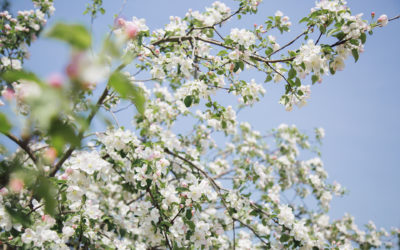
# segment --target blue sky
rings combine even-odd
[[[295,124],[303,131],[311,133],[315,127],[324,127],[327,133],[322,148],[322,157],[331,181],[336,180],[349,189],[350,193],[343,198],[333,199],[331,214],[333,218],[337,218],[348,212],[354,215],[358,224],[365,224],[371,219],[380,227],[400,226],[400,180],[400,150],[398,146],[400,139],[400,96],[399,65],[400,52],[398,45],[400,34],[400,19],[381,29],[376,30],[373,36],[368,37],[364,53],[360,55],[359,62],[355,64],[352,58],[347,59],[345,70],[333,76],[325,76],[323,83],[312,86],[312,96],[307,106],[287,113],[282,106],[277,103],[283,91],[283,86],[270,83],[264,86],[267,92],[263,100],[252,108],[240,114],[239,119],[250,122],[257,130],[266,131],[277,126],[281,123]],[[183,16],[189,8],[196,10],[202,10],[213,2],[208,0],[197,1],[191,0],[128,0],[122,15],[127,18],[134,16],[145,18],[151,30],[162,26],[169,21],[169,16]],[[267,15],[273,15],[278,9],[290,17],[293,24],[292,33],[276,39],[282,45],[301,32],[303,27],[296,23],[314,6],[314,1],[304,0],[265,0],[260,6],[258,14],[246,17],[239,22],[231,22],[228,27],[251,27],[255,23],[261,24]],[[31,58],[26,64],[27,68],[36,72],[43,77],[53,72],[61,72],[69,56],[68,49],[60,43],[40,38],[31,48]],[[364,13],[367,20],[373,10],[377,16],[384,13],[391,17],[400,14],[400,0],[349,0],[348,6],[352,9],[353,14]],[[88,1],[76,0],[55,0],[56,13],[49,21],[49,26],[56,21],[79,22],[89,25],[90,18],[82,14]],[[99,44],[113,22],[113,15],[119,12],[123,0],[103,0],[107,13],[95,20],[93,31],[95,39],[95,44]],[[13,1],[13,9],[31,9],[31,3],[27,0]],[[245,75],[249,79],[254,78],[260,82],[264,82],[260,75]],[[225,3],[235,10],[237,2],[225,0]]]

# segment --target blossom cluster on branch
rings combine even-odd
[[[279,11],[251,29],[233,28],[224,36],[219,28],[234,18],[256,13],[260,0],[240,0],[236,11],[218,0],[203,12],[189,10],[184,17],[171,17],[166,27],[151,31],[144,20],[134,17],[129,20],[117,17],[114,27],[97,54],[93,52],[90,33],[81,25],[58,23],[44,35],[70,44],[72,52],[64,74],[52,74],[46,81],[22,69],[22,58],[28,54],[22,47],[37,36],[46,22],[44,16],[54,11],[52,1],[34,0],[38,10],[21,12],[14,18],[7,12],[2,13],[0,26],[6,36],[1,38],[2,106],[21,120],[18,128],[11,116],[0,111],[0,132],[20,147],[14,153],[3,153],[0,162],[0,242],[10,247],[64,249],[291,249],[340,249],[394,247],[400,234],[399,229],[377,229],[372,221],[361,230],[349,214],[333,221],[328,215],[332,197],[345,195],[346,191],[340,184],[329,182],[318,148],[325,134],[322,128],[316,129],[313,136],[306,135],[294,125],[282,125],[263,134],[246,122],[239,122],[238,111],[248,109],[263,97],[267,87],[253,79],[243,79],[242,71],[255,70],[264,73],[265,81],[282,84],[284,93],[280,100],[287,110],[305,105],[311,94],[312,84],[322,81],[322,77],[344,69],[346,59],[351,55],[357,61],[366,41],[367,33],[372,34],[374,28],[385,26],[390,20],[384,15],[369,22],[362,19],[362,15],[352,15],[344,0],[319,0],[309,14],[299,22],[305,24],[304,31],[286,44],[278,44],[278,38],[269,34],[271,30],[288,33],[292,24],[290,18]],[[125,103],[133,104],[137,111],[133,118],[131,130],[120,126],[117,114]],[[91,131],[90,126],[98,113],[104,113],[109,125],[107,131]],[[225,105],[217,98],[218,93],[233,94],[239,102]],[[192,122],[191,131],[176,131],[181,120]],[[103,1],[94,1],[91,13],[94,18]],[[323,41],[328,37],[334,37],[336,42],[329,44]],[[303,38],[304,42],[298,47],[292,47]],[[98,97],[96,90],[102,87],[103,91]]]

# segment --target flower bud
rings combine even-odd
[[[127,36],[129,39],[133,39],[138,35],[139,31],[139,30],[136,24],[132,23],[133,22],[128,22],[127,24],[126,22],[125,28],[125,32]]]
[[[22,180],[18,178],[14,178],[10,181],[9,186],[10,184],[10,188],[13,192],[17,193],[21,192],[24,186],[24,184],[23,180]]]
[[[15,94],[14,90],[11,89],[11,88],[8,88],[4,89],[1,93],[1,94],[5,100],[10,101],[14,98]]]
[[[118,18],[116,21],[117,26],[120,27],[124,27],[126,23],[126,21],[122,18]]]
[[[57,73],[54,73],[49,76],[47,81],[48,83],[51,87],[58,88],[62,87],[64,80],[62,75]]]
[[[387,25],[388,23],[388,19],[387,15],[382,15],[378,18],[377,22],[378,20],[378,22],[382,27]]]

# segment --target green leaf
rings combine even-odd
[[[191,220],[192,216],[192,213],[190,209],[187,209],[186,212],[186,218],[189,220]]]
[[[272,76],[270,75],[268,75],[265,80],[264,82],[268,82],[272,80]]]
[[[330,73],[333,75],[336,73],[334,69],[331,67],[329,67]]]
[[[240,69],[240,65],[239,62],[235,62],[233,71],[236,72]]]
[[[20,70],[8,70],[10,71],[5,71],[5,72],[1,74],[1,78],[5,81],[9,83],[10,83],[22,80],[32,81],[37,83],[41,85],[43,84],[40,80],[34,73],[26,71]]]
[[[299,78],[296,78],[295,82],[295,86],[300,87],[301,86],[301,82]]]
[[[140,87],[133,85],[131,81],[129,80],[127,76],[123,75],[121,72],[117,71],[110,76],[108,84],[116,91],[119,93],[122,98],[129,99],[135,104],[137,111],[141,114],[143,114],[145,109],[145,99],[143,91]]]
[[[7,133],[11,130],[12,126],[8,121],[6,115],[5,115],[2,113],[0,113],[0,132],[3,133]]]
[[[366,37],[366,33],[361,33],[360,38],[360,39],[363,45],[364,44],[365,44],[367,36]]]
[[[83,25],[77,24],[72,24],[56,23],[46,35],[48,37],[64,41],[73,47],[80,50],[85,50],[91,47],[91,36],[89,32]]]
[[[350,43],[356,46],[360,45],[359,44],[359,41],[356,39],[352,39],[351,38]]]
[[[282,242],[287,242],[290,238],[290,236],[286,234],[282,234],[284,235],[281,235],[280,240],[280,242],[284,243]]]
[[[310,19],[307,17],[302,18],[299,22],[300,23],[308,21]]]
[[[298,90],[297,93],[299,96],[303,96],[305,94],[300,90]]]
[[[218,52],[217,55],[218,56],[224,56],[228,54],[229,53],[225,50],[222,50]]]
[[[357,49],[352,49],[352,54],[355,60],[355,62],[357,62],[359,58],[359,54]]]
[[[11,217],[13,222],[16,224],[18,223],[24,226],[25,227],[29,227],[32,223],[32,222],[29,216],[28,216],[22,211],[14,207],[4,206],[7,212]]]
[[[65,145],[66,144],[68,143],[74,146],[79,146],[80,142],[80,138],[79,137],[75,132],[71,125],[65,123],[58,119],[55,120],[51,122],[49,133],[50,136],[51,144],[56,148],[57,152],[62,152]]]
[[[186,96],[184,100],[184,103],[186,107],[190,107],[192,105],[193,101],[193,96],[189,95],[190,96]]]
[[[242,71],[244,70],[244,62],[243,61],[239,61],[239,66]]]
[[[50,179],[43,176],[39,176],[37,182],[37,186],[35,186],[35,195],[39,198],[38,200],[42,199],[44,200],[45,208],[45,213],[54,216],[56,211],[57,203],[56,197],[57,195],[57,188],[55,184]]]
[[[291,79],[295,77],[297,73],[295,69],[291,68],[288,73],[289,79]]]
[[[224,120],[222,120],[221,125],[223,129],[226,129],[227,127],[227,122]]]
[[[312,82],[313,84],[319,80],[319,76],[315,75],[313,75],[312,78]]]

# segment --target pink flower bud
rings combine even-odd
[[[387,15],[382,15],[378,18],[377,22],[378,20],[378,22],[382,27],[387,25],[388,23],[388,19]]]
[[[116,22],[117,26],[120,27],[124,27],[126,23],[126,21],[122,18],[118,18]]]
[[[10,189],[14,192],[18,193],[21,192],[24,186],[24,182],[21,179],[15,178],[11,180],[9,184],[10,185]]]
[[[66,72],[68,76],[68,77],[72,78],[72,79],[77,77],[78,76],[79,68],[78,70],[78,65],[76,63],[72,62],[69,64],[68,65],[66,69]]]
[[[45,151],[44,156],[45,160],[46,160],[51,163],[53,163],[55,160],[57,156],[57,152],[55,148],[51,147],[49,148]]]
[[[62,75],[57,73],[56,73],[49,75],[47,82],[48,80],[48,82],[51,87],[58,88],[62,87],[64,80]]]
[[[74,170],[70,168],[67,168],[66,171],[67,174],[70,175],[72,174]]]
[[[0,189],[0,195],[7,195],[8,193],[8,189],[5,187],[4,187]]]
[[[375,14],[375,12],[371,12],[371,17],[374,18]]]
[[[15,94],[15,93],[11,88],[8,88],[4,89],[1,93],[1,94],[5,100],[10,101],[14,98]]]
[[[138,35],[139,31],[139,30],[136,24],[135,24],[131,22],[127,22],[125,28],[125,32],[128,38],[133,39]]]

